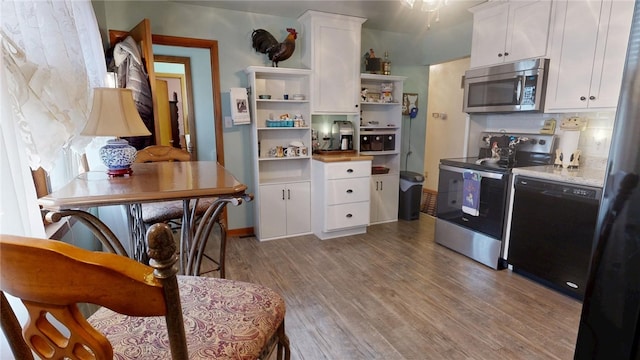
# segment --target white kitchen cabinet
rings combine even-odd
[[[367,160],[331,162],[325,162],[317,160],[312,160],[312,169],[314,189],[312,193],[312,206],[314,213],[312,224],[312,231],[321,240],[344,236],[365,233],[370,220],[370,187],[371,161]]]
[[[469,9],[474,13],[471,58],[470,68],[499,64],[537,57],[544,57],[547,52],[548,37],[551,15],[551,8],[552,2],[548,0],[541,0],[537,1],[525,1],[491,2],[485,3]]]
[[[312,79],[311,96],[312,113],[323,114],[355,114],[359,113],[358,88],[359,84],[361,29],[362,24],[366,19],[355,17],[312,11],[307,11],[297,19],[303,26],[303,38],[298,48],[301,53],[302,63],[313,71]]]
[[[311,232],[310,197],[310,181],[305,182],[263,185],[258,186],[261,200],[259,204],[260,234],[260,240],[280,238],[288,236],[307,234]]]
[[[371,205],[371,224],[398,220],[398,192],[401,155],[401,130],[403,107],[410,107],[404,103],[403,94],[403,83],[406,78],[401,76],[392,76],[369,74],[361,74],[361,88],[367,89],[367,94],[380,94],[380,101],[376,101],[377,95],[372,98],[361,101],[361,113],[357,139],[358,143],[357,147],[362,155],[369,155],[373,156],[372,164],[373,168],[373,179],[371,185],[372,200]],[[385,176],[375,175],[377,171],[386,172]],[[391,88],[390,94],[385,97],[384,93]],[[386,201],[375,201],[382,196]],[[406,99],[408,103],[411,99]]]
[[[398,217],[399,185],[399,178],[397,174],[393,174],[389,175],[372,175],[371,180],[371,201],[370,205],[371,223],[378,223],[396,221]]]
[[[556,20],[550,52],[550,61],[545,112],[604,111],[614,111],[618,102],[634,4],[634,1],[603,1],[599,0],[571,1],[562,0],[555,2]]]
[[[260,241],[311,233],[310,183],[311,179],[311,116],[309,99],[311,71],[306,69],[299,69],[250,66],[245,71],[249,79],[252,138],[251,152],[253,161],[255,190],[254,197],[254,207],[255,215],[254,232]],[[293,100],[293,94],[301,94],[305,99]],[[270,95],[271,99],[260,99],[259,95]],[[292,150],[300,146],[299,152]],[[285,94],[289,95],[289,99],[284,99]],[[297,116],[303,120],[294,120]],[[291,148],[288,153],[285,148]]]

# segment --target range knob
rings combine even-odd
[[[534,139],[530,139],[529,142],[531,145],[536,145],[538,142],[538,140]]]
[[[546,144],[546,140],[541,139],[539,142],[540,145],[545,145]]]

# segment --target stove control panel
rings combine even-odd
[[[557,139],[555,135],[543,134],[535,133],[531,134],[525,133],[514,133],[492,132],[482,132],[480,141],[483,146],[490,148],[492,139],[506,139],[502,143],[508,143],[510,148],[520,151],[539,153],[552,154],[555,150],[557,146]]]

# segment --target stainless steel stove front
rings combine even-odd
[[[505,222],[508,187],[510,172],[496,172],[473,170],[481,176],[480,185],[480,199],[476,215],[471,215],[463,209],[464,183],[463,174],[469,171],[469,168],[440,164],[435,233],[435,239],[437,243],[456,251],[486,265],[495,269],[502,269],[505,263],[501,258]]]

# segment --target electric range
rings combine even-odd
[[[435,239],[437,243],[456,251],[492,268],[499,269],[506,267],[506,261],[503,257],[504,243],[511,175],[511,169],[518,167],[535,166],[552,164],[557,143],[556,135],[539,134],[482,132],[478,157],[440,159],[435,232]]]

